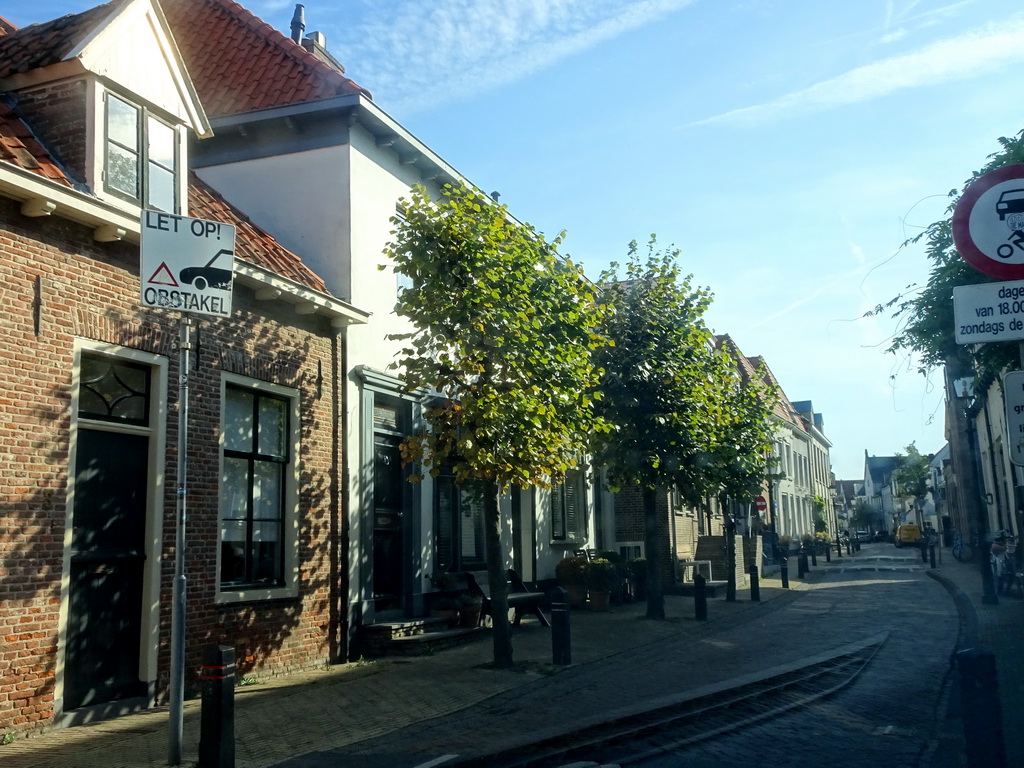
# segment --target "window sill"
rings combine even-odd
[[[297,598],[299,593],[297,586],[284,586],[280,587],[253,587],[234,590],[228,590],[220,589],[216,596],[215,601],[216,605],[267,601]]]

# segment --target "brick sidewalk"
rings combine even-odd
[[[763,666],[796,660],[801,653],[833,647],[851,639],[826,626],[801,649],[758,649],[730,657],[728,648],[747,646],[742,637],[759,637],[781,621],[787,607],[814,586],[815,572],[830,568],[854,568],[888,560],[906,563],[906,553],[875,543],[851,557],[820,562],[806,583],[796,579],[796,564],[791,562],[791,590],[782,590],[778,577],[761,580],[762,603],[750,603],[748,590],[739,590],[737,602],[709,601],[709,623],[695,622],[691,598],[667,597],[668,622],[645,621],[643,603],[616,607],[607,613],[572,612],[573,665],[567,668],[551,665],[551,632],[530,619],[512,633],[518,670],[496,671],[484,668],[491,657],[490,637],[431,656],[351,664],[271,679],[238,690],[236,698],[236,748],[238,768],[262,768],[399,733],[430,733],[430,720],[461,711],[503,694],[527,697],[540,689],[573,690],[573,684],[606,669],[668,661],[667,669],[685,670],[697,683],[719,681]],[[3,768],[162,768],[168,752],[166,708],[105,722],[22,739],[0,749]],[[977,564],[959,564],[946,553],[933,573],[968,614],[965,626],[976,625],[977,643],[996,652],[1005,723],[1017,734],[1024,715],[1024,667],[1015,642],[1024,626],[1024,600],[1004,597],[998,606],[981,606],[981,578]],[[934,768],[963,766],[963,735],[954,713],[935,752]],[[199,701],[186,702],[183,766],[195,765],[199,734]],[[707,664],[696,670],[683,649],[698,649],[727,656],[729,666]],[[1006,744],[1012,765],[1024,765],[1020,744]],[[668,675],[663,683],[667,691],[678,683]],[[961,647],[972,639],[961,634]]]
[[[991,652],[995,658],[1007,761],[1008,766],[1024,766],[1024,740],[1021,735],[1024,724],[1024,659],[1022,655],[1024,631],[1024,601],[1018,594],[998,596],[999,605],[985,605],[982,601],[983,592],[981,572],[977,557],[970,563],[959,563],[945,549],[941,561],[931,575],[944,584],[957,601],[961,611],[961,636],[958,650],[973,648]],[[966,765],[963,728],[959,713],[958,689],[959,678],[954,676],[954,688],[951,692],[951,704],[945,731],[946,748],[936,751],[935,768],[952,768]],[[956,754],[957,760],[949,759],[952,754]]]
[[[727,604],[721,597],[709,601],[709,622],[694,621],[692,598],[666,597],[667,622],[651,622],[643,619],[645,604],[636,603],[612,608],[608,613],[572,612],[572,667],[553,666],[550,631],[530,618],[512,632],[517,671],[486,670],[492,651],[489,635],[473,643],[430,656],[386,659],[374,662],[340,665],[320,670],[274,678],[238,690],[235,699],[236,768],[265,768],[297,755],[341,747],[376,737],[446,714],[463,710],[498,694],[557,676],[620,654],[650,646],[670,638],[705,637],[752,614],[766,611],[773,601],[787,602],[808,587],[793,579],[791,590],[783,590],[778,578],[761,580],[761,603],[750,603],[747,590],[738,590],[738,601]],[[168,763],[167,708],[159,708],[139,714],[22,739],[0,748],[0,760],[5,768],[161,768]],[[186,701],[183,746],[183,766],[194,766],[198,752],[200,701]]]

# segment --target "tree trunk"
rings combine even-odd
[[[642,504],[645,532],[645,549],[647,564],[647,619],[665,620],[664,596],[660,564],[662,547],[658,534],[658,519],[656,507],[656,489],[644,486],[642,490]]]
[[[726,590],[726,601],[735,602],[736,598],[736,564],[735,535],[736,527],[731,511],[728,511],[727,499],[724,495],[720,495],[719,504],[724,516],[724,526],[726,553],[727,583]]]
[[[500,536],[501,527],[499,501],[499,491],[496,483],[488,483],[484,494],[485,540],[486,556],[492,613],[493,666],[499,669],[508,669],[514,666],[510,624],[508,619],[507,578],[506,564]]]

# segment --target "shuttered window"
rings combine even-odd
[[[438,567],[453,571],[482,569],[485,564],[485,542],[483,485],[475,483],[468,483],[461,486],[456,485],[452,476],[443,474],[436,479],[437,497],[435,507],[435,535],[436,557]]]
[[[551,488],[550,506],[552,525],[552,540],[557,541],[585,541],[587,537],[586,528],[586,511],[583,469],[568,470],[564,483]]]

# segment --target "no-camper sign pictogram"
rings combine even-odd
[[[995,169],[981,176],[967,188],[955,207],[952,222],[953,239],[957,251],[972,267],[985,274],[1005,280],[1024,279],[1024,164],[1014,164]]]

